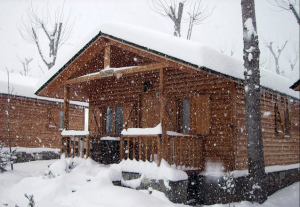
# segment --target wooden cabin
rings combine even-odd
[[[133,26],[114,23],[102,24],[97,32],[91,35],[89,40],[79,45],[75,51],[70,53],[66,59],[55,67],[52,72],[41,81],[36,90],[37,96],[58,97],[64,100],[65,105],[64,112],[66,121],[70,110],[69,105],[69,100],[84,101],[89,102],[89,132],[87,144],[87,152],[91,152],[93,159],[102,163],[111,163],[118,162],[122,159],[131,159],[155,161],[159,164],[161,159],[165,159],[168,163],[183,167],[187,170],[204,170],[206,163],[221,163],[224,171],[248,169],[247,158],[247,144],[245,126],[244,79],[243,62],[227,56],[201,44]],[[287,80],[267,71],[261,71],[269,76],[262,75],[266,80],[261,85],[261,99],[262,121],[265,162],[266,166],[299,163],[299,133],[300,129],[299,112],[299,93],[285,87]],[[64,152],[71,156],[71,150],[74,146],[70,138],[63,137]],[[269,81],[273,76],[284,82],[273,86]]]
[[[33,78],[11,73],[10,75],[10,92],[8,95],[8,81],[6,72],[0,71],[0,133],[0,142],[5,144],[5,148],[9,146],[8,141],[8,119],[7,115],[8,107],[8,99],[10,99],[9,106],[9,124],[11,144],[12,147],[44,148],[61,148],[61,133],[63,129],[63,103],[60,99],[37,97],[39,96],[34,95],[35,85],[38,81],[38,79]],[[84,129],[84,120],[85,108],[84,104],[76,103],[70,105],[70,125],[73,129],[82,130]]]

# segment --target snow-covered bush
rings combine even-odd
[[[33,195],[29,195],[25,194],[25,196],[28,200],[29,202],[28,207],[35,207],[34,195],[33,197]]]
[[[44,174],[44,178],[53,178],[59,176],[63,174],[69,173],[84,161],[82,160],[84,159],[76,157],[72,158],[65,158],[64,153],[61,157],[61,159],[53,163],[53,164],[47,167],[49,168]]]
[[[226,172],[224,176],[223,177],[222,182],[218,184],[220,188],[224,190],[226,192],[230,194],[234,194],[235,192],[235,187],[234,174],[229,172]]]
[[[4,143],[0,143],[0,173],[7,171],[5,170],[5,166],[12,164],[13,164],[13,160],[16,159],[15,153],[16,155],[16,149],[10,153],[11,152],[5,151],[3,151]]]
[[[218,185],[227,195],[227,193],[230,194],[234,194],[235,192],[235,186],[236,186],[234,178],[234,174],[230,172],[226,172],[221,181]],[[230,202],[229,205],[230,207]]]

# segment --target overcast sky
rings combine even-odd
[[[70,19],[75,21],[71,37],[65,45],[61,46],[58,53],[58,61],[77,44],[84,39],[86,35],[104,21],[113,21],[129,23],[135,25],[144,27],[172,35],[173,33],[173,25],[170,18],[161,16],[150,9],[147,0],[65,0],[64,10],[67,15],[70,11]],[[45,14],[48,9],[53,14],[58,6],[62,7],[62,0],[34,0],[30,1],[26,0],[0,0],[0,70],[7,68],[17,73],[22,69],[22,65],[20,61],[26,58],[33,58],[34,60],[30,65],[32,69],[29,74],[34,77],[41,77],[43,74],[41,68],[46,72],[47,68],[41,60],[39,56],[35,45],[26,43],[22,38],[18,30],[22,23],[22,18],[26,20],[28,7],[31,1],[34,8],[37,8],[39,15]],[[230,50],[234,49],[235,52],[233,56],[238,59],[242,60],[242,51],[243,47],[241,11],[240,0],[202,0],[204,4],[212,8],[214,7],[213,13],[206,24],[195,25],[193,31],[191,40],[206,44],[217,50],[225,50],[225,54],[230,54]],[[285,11],[280,11],[265,0],[256,0],[256,14],[258,34],[260,39],[261,62],[267,62],[263,67],[267,66],[270,53],[263,43],[272,41],[275,49],[283,44],[287,39],[288,43],[280,59],[281,63],[281,67],[285,70],[285,77],[296,80],[299,76],[299,61],[293,73],[292,73],[288,63],[288,57],[295,57],[294,49],[299,47],[299,27],[292,13]],[[188,23],[183,22],[181,31],[182,38],[186,38]],[[186,17],[189,5],[185,4],[184,17]],[[275,71],[274,63],[270,69]]]

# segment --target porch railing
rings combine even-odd
[[[121,135],[120,144],[120,160],[125,159],[133,159],[145,161],[155,162],[159,163],[161,159],[160,146],[161,141],[160,140],[161,135]]]
[[[77,130],[76,133],[72,133],[72,131],[64,132],[63,130],[61,142],[62,140],[61,147],[61,154],[64,153],[66,157],[76,157],[74,156],[81,157],[89,157],[90,155],[90,136],[85,131],[81,131],[83,132],[79,134]]]

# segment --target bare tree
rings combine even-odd
[[[55,12],[54,19],[55,20],[51,19],[50,14],[49,8],[47,8],[46,14],[41,15],[41,18],[38,14],[38,8],[34,9],[32,3],[31,3],[28,9],[27,14],[27,19],[23,17],[21,29],[19,27],[19,32],[25,41],[36,45],[41,58],[48,68],[50,70],[55,64],[59,47],[63,44],[69,39],[75,20],[75,18],[73,22],[70,22],[70,11],[65,19],[64,4],[63,4],[62,8],[58,7]],[[42,35],[38,32],[41,31],[47,38],[49,43],[47,47],[47,51],[44,51],[43,48],[44,43],[40,41]]]
[[[29,74],[29,72],[31,69],[29,66],[30,62],[34,59],[32,58],[25,58],[25,60],[23,60],[19,59],[19,60],[22,64],[23,67],[23,71],[20,71],[20,74],[26,76],[30,75]]]
[[[230,51],[230,56],[233,56],[236,51],[237,51],[235,43],[235,41],[232,41]],[[221,47],[219,47],[220,52],[224,53],[225,54],[227,50],[227,46],[225,43],[224,47],[219,46]]]
[[[11,146],[10,129],[10,108],[11,94],[12,94],[14,89],[12,88],[14,87],[10,88],[10,79],[9,74],[13,72],[11,71],[10,71],[6,68],[8,80],[8,90],[7,107],[7,123],[8,137],[9,149],[9,153],[10,157],[9,158],[9,162],[11,161],[12,149],[11,151]],[[11,165],[11,170],[13,170],[13,164],[12,162],[10,163]]]
[[[287,39],[284,44],[281,47],[277,46],[277,55],[275,51],[274,53],[273,46],[273,42],[268,43],[266,42],[264,43],[265,45],[270,51],[274,59],[276,69],[276,73],[280,75],[283,75],[284,71],[282,70],[280,70],[279,61],[279,57],[280,59],[281,54],[288,42]]]
[[[290,53],[287,57],[288,61],[290,65],[291,70],[293,71],[295,67],[295,66],[298,62],[299,54],[299,48],[298,48],[294,45],[293,51],[293,55],[290,55]]]
[[[265,187],[265,169],[263,148],[261,119],[260,96],[260,75],[259,64],[260,52],[256,24],[255,5],[254,0],[241,0],[243,29],[243,40],[244,44],[243,55],[245,71],[245,104],[246,126],[247,141],[248,163],[248,169],[250,177],[249,181],[251,184],[252,199],[257,202],[262,203],[267,199],[267,195]]]
[[[299,1],[295,0],[269,0],[268,2],[273,5],[277,7],[281,10],[284,10],[292,12],[296,19],[298,24],[300,25],[300,17],[296,10],[295,9],[296,5],[299,5]]]
[[[209,8],[209,6],[204,6],[202,0],[198,0],[193,4],[191,4],[190,9],[189,13],[188,11],[189,19],[188,17],[189,27],[187,37],[188,40],[192,39],[191,38],[193,26],[205,23],[205,19],[206,20],[210,17],[212,13],[214,8]]]
[[[152,0],[151,3],[151,5],[149,5],[152,10],[163,16],[167,16],[173,21],[174,25],[174,36],[180,37],[181,35],[181,23],[183,12],[184,4],[186,1],[187,0],[179,1],[179,2],[176,0]]]

